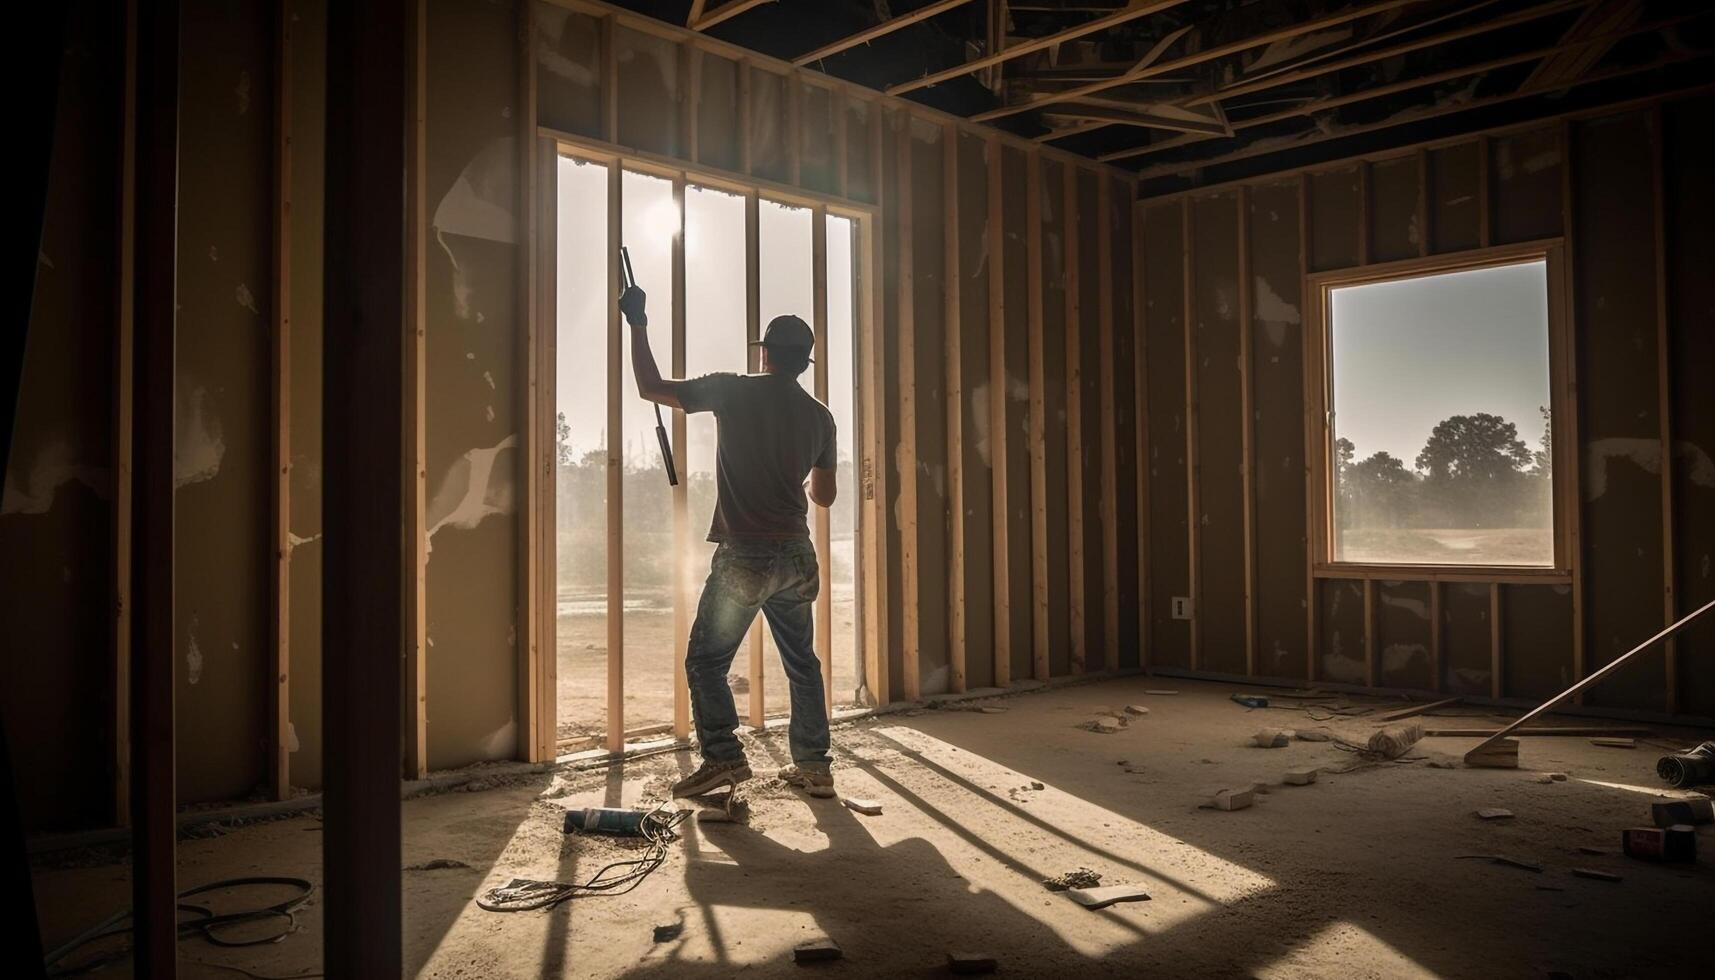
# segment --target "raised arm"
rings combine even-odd
[[[620,297],[619,306],[630,326],[631,336],[632,364],[639,394],[643,399],[673,408],[681,408],[679,389],[683,382],[662,378],[651,348],[647,330],[646,295],[642,289],[634,286],[627,289]]]

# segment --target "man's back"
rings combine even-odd
[[[831,412],[788,375],[779,373],[753,375],[713,374],[683,382],[679,399],[686,413],[713,411],[717,421],[717,502],[708,538],[712,541],[801,538],[807,536],[807,501],[802,484],[813,468],[833,469],[836,462],[835,426]]]

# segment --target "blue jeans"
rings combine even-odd
[[[772,631],[789,682],[791,703],[789,739],[793,762],[805,768],[828,768],[830,740],[821,668],[813,643],[813,606],[819,591],[819,567],[812,543],[807,538],[722,542],[716,549],[689,638],[685,664],[695,725],[704,761],[722,763],[743,761],[744,751],[735,734],[739,720],[727,675],[736,653],[760,609]]]

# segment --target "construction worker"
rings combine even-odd
[[[771,320],[760,343],[760,374],[715,373],[684,380],[662,379],[648,341],[645,292],[634,285],[625,289],[618,303],[631,328],[633,366],[641,398],[690,413],[713,412],[717,421],[716,504],[707,540],[717,543],[686,649],[687,680],[703,765],[672,788],[675,797],[697,796],[750,779],[752,774],[736,734],[739,719],[727,675],[737,650],[759,610],[772,630],[789,682],[791,701],[789,740],[793,763],[778,774],[782,781],[818,797],[834,796],[828,721],[821,668],[813,643],[813,605],[820,587],[818,559],[808,533],[806,495],[823,508],[836,499],[836,427],[831,411],[797,384],[797,377],[809,366],[814,347],[813,332],[800,316],[785,315]]]

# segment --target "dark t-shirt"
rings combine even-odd
[[[685,381],[679,389],[680,404],[687,413],[712,411],[716,416],[718,439],[716,466],[717,500],[708,540],[716,542],[746,539],[786,539],[808,537],[808,500],[803,485],[812,468],[834,469],[837,459],[835,425],[831,412],[789,376],[778,374],[743,375],[716,373]]]

